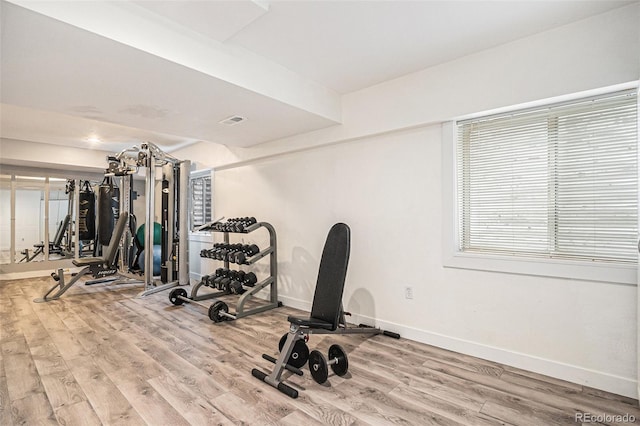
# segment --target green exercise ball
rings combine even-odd
[[[158,245],[162,244],[162,229],[161,224],[155,222],[154,227],[153,244]],[[136,237],[142,248],[144,248],[145,242],[145,224],[142,224],[138,229],[136,233]]]

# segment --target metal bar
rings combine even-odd
[[[16,217],[16,193],[17,185],[16,178],[15,174],[11,174],[11,184],[10,217],[10,264],[14,264],[16,260],[15,258],[16,250],[16,223],[15,225]]]
[[[197,297],[197,293],[199,290],[204,284],[201,279],[201,281],[196,284],[192,289],[190,298],[191,298],[194,300],[198,300]]]
[[[375,335],[383,333],[383,330],[373,327],[348,327],[344,328],[339,328],[335,330],[315,329],[309,329],[301,328],[301,331],[305,334],[311,335],[312,334],[333,334],[337,335],[356,334],[373,334]]]
[[[224,242],[225,244],[229,244],[229,232],[224,232],[223,237]],[[225,258],[224,263],[223,261],[224,267],[225,269],[229,269],[229,261]]]
[[[274,247],[270,247],[253,256],[248,259],[243,263],[246,265],[252,265],[266,256],[270,254],[274,251]]]
[[[237,313],[238,317],[243,317],[249,315],[244,310],[244,305],[248,299],[252,297],[259,292],[264,289],[267,285],[271,285],[275,282],[274,277],[269,277],[260,283],[256,285],[248,291],[243,294],[239,299],[236,308]]]
[[[304,375],[303,374],[302,370],[299,369],[288,364],[284,364],[284,368],[300,376]],[[277,361],[277,359],[267,354],[263,354],[262,357],[264,359],[275,364]]]
[[[89,280],[85,282],[85,285],[92,285],[104,283],[117,281],[120,278],[116,277],[112,277],[108,278],[104,278]]]
[[[179,284],[177,281],[171,282],[160,286],[154,287],[154,283],[150,288],[146,289],[146,280],[145,283],[145,290],[138,294],[137,297],[143,297],[152,294],[156,293],[178,286]],[[146,278],[146,272],[145,274],[145,280]]]
[[[186,285],[190,284],[189,273],[189,245],[188,238],[190,205],[189,200],[189,180],[191,163],[188,159],[180,163],[179,170],[179,192],[178,215],[178,236],[179,240],[178,257],[178,280],[181,285]]]
[[[270,301],[273,303],[278,304],[277,279],[278,274],[277,255],[277,240],[276,233],[274,228],[271,224],[264,222],[260,222],[261,225],[265,227],[268,231],[270,236],[270,245],[272,249],[270,256],[270,274],[273,278],[273,282],[270,288]]]
[[[203,308],[208,310],[209,308],[209,306],[205,305],[205,304],[195,300],[185,297],[181,296],[177,296],[177,298],[183,300],[183,301],[188,303],[192,303],[199,306],[203,307]]]
[[[74,217],[79,211],[79,207],[80,179],[75,179],[73,185],[73,191],[70,197],[70,213],[72,220],[69,226],[67,238],[67,243],[68,247],[74,246],[73,258],[78,259],[80,256],[79,231],[79,217]],[[97,241],[94,234],[94,250],[98,242]],[[94,204],[94,216],[96,210]],[[97,226],[96,222],[95,226]]]
[[[49,213],[49,196],[50,184],[49,177],[46,175],[44,185],[44,236],[43,240],[44,260],[47,261],[49,260]]]
[[[227,292],[221,291],[210,293],[205,294],[200,296],[197,294],[201,287],[205,286],[204,285],[203,281],[199,281],[193,288],[191,294],[190,299],[195,301],[211,299],[220,296],[229,294]]]
[[[278,307],[279,303],[270,303],[267,305],[265,305],[254,308],[247,310],[237,311],[235,315],[236,318],[240,318],[244,317],[269,310],[273,309]]]
[[[141,295],[152,294],[147,292],[154,288],[153,269],[154,222],[155,204],[155,159],[150,151],[146,149],[146,171],[145,192],[147,207],[146,205],[145,224],[145,257],[144,261],[145,267],[144,271],[145,283],[145,288]]]
[[[165,255],[161,258],[166,269],[167,281],[175,280],[174,275],[175,270],[173,260],[173,245],[175,229],[175,185],[176,171],[172,164],[167,164],[162,167],[162,179],[167,181],[167,188],[165,189],[163,184],[163,199],[166,197],[166,205],[165,207],[163,202],[163,210],[166,207],[166,218],[164,210],[162,214],[162,224],[166,231],[166,239],[163,243],[163,248]],[[164,191],[167,191],[165,196]]]
[[[218,292],[209,293],[201,295],[198,295],[194,297],[192,295],[191,300],[197,301],[206,300],[207,300],[219,297],[220,296],[228,295],[230,293],[222,291],[218,291]]]
[[[51,300],[55,300],[59,298],[83,276],[90,271],[90,267],[85,267],[74,276],[73,276],[69,282],[65,284],[64,280],[64,276],[63,269],[58,269],[59,282],[54,285],[42,298],[37,298],[33,300],[36,303],[40,303],[47,302]],[[51,297],[48,297],[57,287],[58,291]]]
[[[299,338],[298,333],[299,327],[292,324],[288,333],[287,338],[283,346],[281,353],[276,362],[273,370],[264,380],[271,385],[276,387],[281,380],[281,375],[284,369],[285,361],[289,359],[295,343]]]
[[[128,214],[126,226],[119,243],[120,254],[118,258],[118,271],[124,271],[128,270],[129,264],[129,252],[128,248],[131,243],[130,227],[128,222],[130,219],[130,215],[134,213],[129,209],[130,205],[130,193],[129,176],[125,175],[120,178],[119,210],[120,214],[127,212]]]

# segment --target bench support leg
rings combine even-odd
[[[295,389],[282,382],[281,376],[287,365],[286,360],[288,360],[291,354],[297,340],[304,338],[304,333],[298,325],[291,324],[290,329],[283,347],[271,373],[267,375],[267,374],[255,368],[252,371],[252,375],[277,389],[292,398],[298,398],[298,391]]]
[[[90,267],[85,267],[79,272],[74,276],[71,279],[66,285],[65,280],[64,273],[63,269],[58,269],[58,273],[59,281],[47,291],[43,297],[34,299],[34,303],[41,303],[46,302],[57,299],[61,296],[82,277],[90,271]],[[57,290],[52,296],[48,296],[56,290]]]

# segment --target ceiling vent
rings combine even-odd
[[[239,123],[246,121],[246,118],[236,115],[229,117],[219,122],[221,124],[229,125],[229,126],[238,124]]]

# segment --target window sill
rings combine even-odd
[[[214,239],[213,234],[212,232],[202,231],[190,231],[189,234],[189,240],[192,241],[207,243],[212,243]]]
[[[566,279],[603,282],[632,285],[637,285],[637,265],[621,265],[592,262],[573,261],[552,259],[522,258],[515,258],[504,256],[456,252],[444,257],[444,267],[526,275]]]

